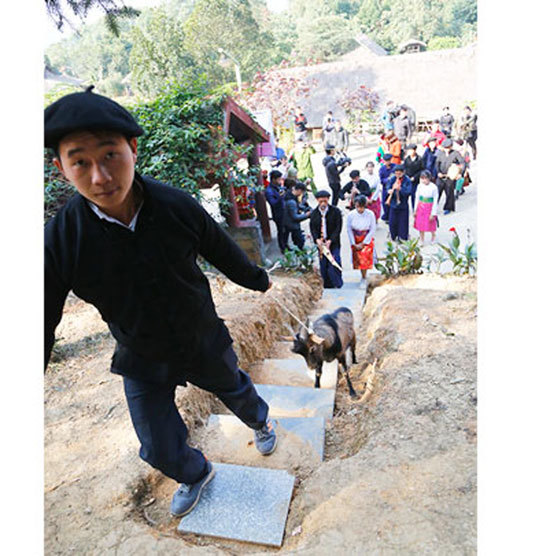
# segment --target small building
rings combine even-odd
[[[415,39],[411,39],[401,43],[398,47],[400,54],[404,54],[422,52],[426,51],[427,47],[426,43],[422,41]]]

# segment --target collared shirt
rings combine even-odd
[[[105,213],[96,205],[88,200],[87,201],[88,204],[93,211],[99,218],[110,222],[115,223],[128,229],[134,233],[138,216],[143,205],[143,200],[138,207],[134,216],[128,225],[125,224],[117,219],[110,216]]]
[[[323,209],[319,206],[319,211],[321,215],[321,238],[323,239],[327,239],[326,216],[329,210],[328,205]]]

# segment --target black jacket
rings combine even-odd
[[[289,191],[285,197],[285,200],[284,227],[289,230],[300,230],[300,222],[309,218],[306,212],[304,205],[300,204],[295,196]]]
[[[326,176],[329,184],[336,184],[340,185],[340,174],[345,170],[345,164],[340,169],[333,156],[328,155],[323,159],[322,163],[325,168]]]
[[[54,332],[61,318],[64,303],[69,290],[96,307],[117,341],[111,367],[113,372],[146,380],[166,382],[211,354],[223,352],[232,342],[228,330],[216,313],[208,281],[196,263],[199,254],[233,281],[250,289],[266,292],[269,279],[265,271],[251,262],[239,246],[232,240],[191,195],[181,190],[136,174],[135,181],[142,187],[144,200],[134,232],[99,218],[80,194],[74,196],[45,227],[45,361],[47,365],[54,340]]]
[[[357,184],[351,181],[344,185],[340,192],[339,196],[342,201],[345,197],[345,194],[351,193],[354,185],[359,190],[360,194],[364,195],[368,197],[371,193],[371,189],[368,183],[364,180],[360,178]]]
[[[464,160],[458,151],[452,150],[448,154],[443,150],[439,150],[436,157],[435,163],[436,177],[438,173],[446,174],[453,163],[461,165],[464,167]]]
[[[327,236],[325,239],[331,239],[331,247],[340,247],[340,236],[342,228],[342,213],[338,208],[328,204],[328,211],[326,217],[326,222]],[[312,211],[310,219],[310,231],[314,242],[321,237],[321,223],[322,217],[318,207]]]
[[[420,174],[424,167],[423,161],[421,157],[417,155],[414,160],[409,156],[405,157],[404,164],[405,174],[411,179],[413,186],[417,186],[419,182]]]

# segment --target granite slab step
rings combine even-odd
[[[320,388],[261,384],[256,384],[256,388],[259,394],[268,404],[270,408],[269,413],[271,417],[315,417],[319,416],[328,419],[332,419],[335,395],[335,390],[328,388],[324,389]]]
[[[282,543],[289,506],[295,480],[294,476],[283,470],[242,466],[219,463],[213,463],[216,473],[215,477],[205,488],[198,504],[192,512],[182,518],[178,526],[178,533],[190,533],[280,547]]]
[[[275,422],[278,442],[275,452],[268,457],[262,456],[257,450],[253,442],[253,431],[233,415],[210,415],[204,436],[205,440],[201,447],[207,455],[209,459],[226,463],[257,466],[267,466],[271,468],[282,468],[290,471],[307,466],[315,468],[324,457],[325,420],[321,417],[304,417],[292,418],[282,417],[272,418]]]
[[[315,380],[315,371],[308,368],[304,358],[300,357],[299,359],[267,359],[250,367],[250,373],[253,378],[255,383],[309,387],[313,387]],[[323,371],[320,384],[321,388],[336,388],[338,365],[337,360],[329,363],[324,363],[323,367]]]

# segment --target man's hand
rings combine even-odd
[[[442,173],[438,173],[438,177],[440,178],[444,178],[445,176],[446,175]]]
[[[327,248],[329,248],[330,250],[331,240],[329,239],[327,239],[325,243],[326,243]]]

